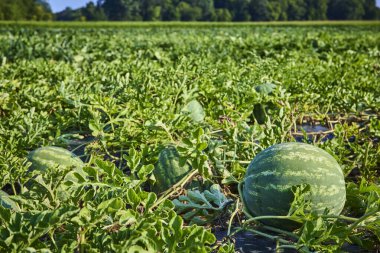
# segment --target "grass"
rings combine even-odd
[[[0,21],[0,26],[9,26],[32,27],[73,28],[75,27],[84,28],[98,28],[135,27],[174,27],[178,28],[195,27],[205,28],[212,27],[244,27],[267,26],[380,26],[380,21],[276,21],[268,22],[270,21],[256,22],[181,22],[177,21],[163,22],[150,22],[128,21],[114,21],[82,22],[76,21],[72,22],[56,21]]]

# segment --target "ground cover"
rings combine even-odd
[[[290,248],[302,251],[334,251],[354,244],[361,250],[379,250],[380,226],[380,188],[379,184],[380,148],[379,144],[380,132],[380,27],[378,23],[358,24],[249,25],[203,26],[176,24],[169,28],[161,25],[128,27],[106,24],[106,28],[86,25],[55,27],[54,23],[26,25],[2,23],[0,30],[0,186],[0,251],[27,252],[105,252],[109,251],[142,252],[234,252],[234,243],[242,229],[274,240],[278,248]],[[338,217],[318,216],[304,212],[307,203],[299,203],[293,214],[305,224],[290,233],[271,229],[244,215],[237,185],[243,179],[249,163],[259,152],[274,144],[294,141],[307,142],[325,150],[337,160],[345,175],[347,199],[342,215]],[[72,168],[32,172],[26,155],[31,151],[49,144],[71,150],[85,162],[84,175],[74,174],[74,180],[66,180]],[[178,164],[187,163],[192,169],[180,182],[165,192],[155,192],[154,166],[158,163],[160,151],[171,145],[179,151]],[[266,83],[276,84],[271,94],[260,93],[255,87]],[[262,105],[265,121],[259,123],[254,111],[255,105]],[[215,238],[227,231],[229,236]]]

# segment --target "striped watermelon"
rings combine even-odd
[[[301,143],[284,143],[272,146],[261,152],[253,159],[248,168],[242,186],[241,197],[249,214],[253,216],[264,216],[268,215],[283,216],[287,215],[292,202],[294,198],[291,188],[298,185],[305,184],[310,184],[310,195],[311,209],[321,215],[327,207],[330,214],[339,215],[344,207],[346,195],[344,176],[340,167],[336,160],[329,154],[323,150],[312,145]],[[295,228],[295,223],[290,221],[271,219],[273,220],[262,220],[265,224],[286,229]]]
[[[184,161],[182,165],[179,154],[174,146],[168,146],[160,152],[158,161],[153,172],[154,176],[155,176],[156,182],[153,190],[158,193],[165,191],[178,182],[184,177],[186,176],[191,169],[191,166]]]
[[[31,168],[33,170],[39,170],[44,171],[49,168],[53,169],[61,167],[69,167],[82,168],[84,165],[81,159],[73,154],[73,153],[65,149],[59,147],[51,146],[45,146],[47,147],[42,147],[35,150],[29,153],[28,158],[31,163],[32,163]]]

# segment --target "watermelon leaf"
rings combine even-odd
[[[233,201],[229,199],[222,193],[219,185],[215,184],[210,187],[210,190],[207,190],[201,193],[201,192],[197,190],[193,191],[189,190],[187,196],[181,196],[177,199],[173,200],[177,213],[183,215],[183,218],[191,224],[204,225],[209,223],[218,218]]]
[[[186,114],[195,122],[200,123],[204,121],[205,113],[203,108],[201,104],[196,100],[191,100],[182,110],[182,112]]]

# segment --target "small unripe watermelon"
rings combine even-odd
[[[267,111],[274,106],[272,102],[268,102],[266,103],[256,104],[254,105],[253,114],[256,120],[259,124],[263,124],[266,122],[267,116]],[[271,83],[265,83],[255,87],[256,92],[262,95],[270,95],[275,91],[276,87],[276,85]]]
[[[63,148],[52,146],[45,146],[47,147],[42,147],[35,150],[29,153],[28,158],[31,163],[32,163],[31,168],[33,170],[39,170],[44,171],[49,168],[53,169],[61,167],[68,167],[83,168],[84,164],[81,159],[71,152]]]
[[[292,191],[292,187],[303,184],[310,185],[310,197],[311,210],[321,215],[327,209],[331,215],[339,215],[344,207],[346,196],[345,182],[343,173],[337,161],[329,154],[325,151],[312,145],[301,143],[284,143],[271,146],[258,154],[251,162],[246,172],[242,187],[241,197],[249,214],[253,216],[286,216],[288,213],[295,194]],[[295,228],[295,222],[284,220],[272,219],[270,220],[261,220],[264,224],[285,229]]]
[[[180,160],[180,156],[178,152],[174,146],[168,146],[160,152],[159,156],[158,161],[153,172],[154,176],[155,176],[156,182],[154,187],[154,191],[158,193],[165,191],[178,182],[184,177],[188,174],[191,169],[191,166],[185,162],[182,163]]]

